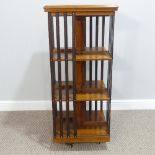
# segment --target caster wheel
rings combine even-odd
[[[73,147],[73,143],[66,143],[66,145],[70,146],[72,148]]]
[[[99,144],[101,144],[101,142],[96,143]]]
[[[73,146],[73,144],[70,144],[71,149]]]

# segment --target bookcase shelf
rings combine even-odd
[[[96,47],[98,48],[93,47],[93,48],[86,47],[86,48],[79,50],[76,52],[76,61],[86,61],[101,60],[112,60],[112,56],[110,52],[104,48],[102,47]],[[62,47],[59,51],[57,49],[53,49],[53,53],[54,53],[53,57],[53,61],[57,61],[59,60],[58,56],[58,52],[60,52],[60,61],[65,61],[65,51]],[[68,61],[72,61],[73,57],[72,53],[72,48],[68,48],[66,51],[68,56],[66,57],[68,57]],[[52,59],[51,60],[52,62]]]
[[[101,81],[94,82],[96,81],[92,81],[90,84],[90,81],[86,81],[84,85],[79,89],[76,90],[76,101],[89,101],[93,100],[91,101],[103,100],[107,101],[110,100],[110,95],[109,97],[108,92],[106,88],[105,87],[104,82],[100,80]],[[62,87],[60,88],[62,91],[62,101],[66,101],[66,82],[64,81],[62,81]],[[71,81],[68,82],[69,88],[69,100],[72,101],[73,101],[73,82]],[[59,84],[57,81],[55,84],[55,101],[59,101]]]
[[[45,6],[44,11],[48,13],[49,46],[50,50],[50,60],[51,82],[52,105],[53,125],[53,141],[56,143],[65,143],[69,144],[87,142],[110,142],[111,108],[112,77],[113,52],[114,34],[114,27],[115,13],[118,9],[118,5],[100,5],[98,6],[84,5],[78,6]],[[105,47],[105,34],[108,34],[107,39],[108,45]],[[107,63],[107,67],[105,67],[104,63]],[[106,22],[110,22],[107,25]],[[71,44],[71,47],[67,46]],[[107,74],[104,74],[106,70]]]
[[[98,111],[97,118],[96,117],[95,111],[92,111],[91,115],[89,112],[86,112],[85,115],[85,121],[82,125],[77,128],[77,136],[75,139],[74,134],[74,114],[71,110],[69,119],[70,121],[70,135],[68,138],[66,130],[67,123],[66,118],[66,112],[63,112],[62,116],[63,124],[63,138],[60,138],[60,124],[57,124],[56,129],[57,135],[54,139],[54,142],[63,143],[67,143],[68,141],[68,139],[71,143],[80,142],[87,142],[87,137],[89,137],[89,141],[92,142],[98,142],[99,138],[100,140],[100,142],[105,142],[110,141],[110,135],[109,137],[108,127],[104,117],[104,112],[102,111]],[[60,122],[60,114],[58,111],[57,116],[57,122]]]

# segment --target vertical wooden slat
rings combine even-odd
[[[86,48],[86,18],[85,16],[84,23],[84,44]]]
[[[84,32],[84,47],[86,47],[86,17],[84,17],[84,22],[83,20],[84,25],[84,29],[83,27],[84,30],[83,29]],[[86,64],[89,62],[85,62],[85,66],[84,64],[85,70],[84,68],[85,71],[85,75],[84,73],[85,77],[84,78],[86,82]],[[85,102],[84,106],[85,104],[85,112],[86,110],[86,103],[88,102]]]
[[[90,16],[90,20],[89,31],[89,47],[92,48],[92,16]],[[89,82],[91,88],[92,86],[92,61],[89,61]],[[89,114],[91,114],[92,108],[92,101],[89,101]]]
[[[108,65],[108,75],[107,79],[108,77],[107,82],[108,93],[110,97],[110,101],[107,102],[107,120],[109,132],[110,130],[110,125],[111,111],[111,97],[112,83],[112,67],[113,61],[111,60],[109,60]]]
[[[67,22],[67,13],[64,13],[64,37],[65,53],[65,73],[66,87],[65,86],[66,90],[66,121],[67,121],[66,123],[67,137],[71,136],[70,135],[70,130],[69,115],[69,91],[68,76],[68,50],[67,52],[68,48],[68,37]]]
[[[104,43],[105,29],[105,16],[102,16],[102,46],[104,49]],[[101,80],[103,80],[104,66],[104,60],[101,60]],[[103,110],[103,101],[100,101],[100,110]]]
[[[75,14],[75,12],[73,12],[72,15],[72,51],[73,49],[72,53],[73,57],[72,64],[73,62],[73,68],[72,66],[73,70],[73,101],[74,115],[74,135],[76,138],[77,134],[77,118],[76,103],[76,56],[75,41],[75,29],[76,31],[75,26],[75,17],[76,19]]]
[[[53,129],[54,137],[56,137],[56,109],[55,94],[54,86],[55,78],[55,68],[53,59],[53,55],[54,41],[54,36],[53,21],[53,16],[51,16],[51,13],[48,13],[48,22],[49,38],[49,42],[50,58],[50,62],[51,78],[51,83],[52,87],[51,85],[52,99],[52,105],[53,121]]]
[[[111,16],[110,16],[109,31],[109,51],[111,54],[113,58],[113,53],[114,37],[114,24],[115,16],[113,15]],[[111,99],[112,84],[112,70],[113,60],[109,60],[108,63],[108,76],[107,83],[108,93]],[[107,119],[109,132],[110,134],[110,127],[111,111],[111,102],[110,100],[107,104]]]
[[[98,45],[98,26],[99,18],[100,17],[96,16],[96,31],[95,42],[95,46],[97,49]],[[96,59],[95,64],[95,87],[97,87],[97,83],[98,71],[98,62]],[[95,101],[95,115],[97,119],[97,101]]]
[[[114,37],[114,24],[115,16],[113,15],[114,16],[110,16],[110,20],[109,31],[109,51],[113,57],[113,51]]]
[[[56,13],[56,32],[57,44],[58,58],[58,76],[59,90],[59,104],[60,118],[60,137],[63,137],[63,126],[62,111],[62,89],[61,74],[61,60],[60,45],[60,35],[59,20],[59,13]]]

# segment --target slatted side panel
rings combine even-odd
[[[88,44],[90,49],[91,48],[105,47],[104,40],[105,40],[104,35],[105,37],[105,16],[94,16],[96,17],[90,16],[89,19],[89,27],[88,25],[89,31],[89,35],[88,33],[89,38],[86,37],[86,41],[87,40],[89,39]],[[104,80],[103,73],[104,75],[104,60],[100,60],[102,61],[95,61],[95,64],[94,61],[89,61],[89,67],[87,68],[89,71],[89,86],[92,87],[92,80],[95,80],[95,85],[97,88],[97,81],[100,80]],[[91,116],[92,107],[95,108],[96,113],[98,109],[102,110],[103,108],[103,101],[100,101],[100,106],[98,107],[97,101],[95,101],[95,105],[94,107],[92,101],[89,101],[89,113]],[[101,33],[101,34],[98,33],[102,32]],[[99,25],[101,24],[101,26]],[[100,22],[101,20],[101,23]],[[98,76],[99,75],[101,76]]]
[[[63,19],[62,21],[60,18],[60,13],[58,12],[54,15],[55,19],[55,32],[53,29],[53,25],[52,26],[50,22],[49,25],[49,33],[51,37],[50,42],[53,42],[50,49],[51,53],[50,59],[51,61],[51,70],[53,66],[54,73],[52,70],[51,73],[52,84],[53,94],[52,92],[53,100],[52,99],[53,103],[56,101],[54,100],[55,94],[55,86],[56,88],[55,81],[55,76],[54,74],[56,69],[58,83],[57,88],[58,86],[58,93],[59,101],[58,99],[59,109],[59,114],[57,117],[57,108],[56,104],[53,104],[53,123],[54,134],[56,137],[57,133],[60,137],[68,136],[67,137],[73,136],[73,133],[71,133],[72,128],[74,131],[74,135],[76,138],[77,134],[77,124],[76,103],[76,59],[75,38],[75,29],[76,31],[75,24],[75,13],[72,13],[72,30],[69,29],[72,33],[72,58],[73,56],[72,63],[72,75],[73,85],[72,89],[73,95],[73,110],[74,112],[72,116],[73,117],[73,124],[71,127],[70,116],[71,118],[70,113],[71,109],[69,105],[70,105],[70,101],[69,97],[70,93],[69,88],[69,68],[68,49],[68,16],[67,12],[63,13]],[[67,115],[63,116],[63,112],[64,108],[62,101],[62,96],[64,92],[62,92],[62,86],[63,88],[62,81],[62,77],[65,76],[65,97],[66,101],[65,108],[66,114]],[[64,42],[64,47],[65,61],[64,66],[65,64],[65,70],[61,70],[63,65],[61,59],[61,48],[63,45],[61,45],[61,41],[60,37],[61,35],[65,37],[63,38]],[[58,64],[57,69],[54,64],[56,62],[53,59],[54,39],[54,33],[56,34],[55,37],[56,46],[55,48],[57,51],[57,60]],[[51,20],[52,18],[52,24],[53,24],[53,18],[52,13],[49,13],[49,20]],[[63,21],[63,25],[64,29],[60,29],[62,22]],[[64,34],[65,35],[62,35],[62,30]],[[57,123],[56,120],[60,120]]]
[[[96,48],[101,46],[106,48],[107,45],[105,45],[105,30],[109,29],[109,34],[106,39],[108,38],[108,51],[111,55],[113,58],[113,52],[114,26],[114,15],[110,16],[95,16],[97,17],[90,16],[89,19],[89,39],[88,44],[90,48],[95,47],[97,47]],[[100,61],[95,61],[94,67],[94,71],[93,68],[93,62],[91,61],[89,61],[89,67],[87,68],[89,71],[89,86],[92,87],[92,83],[93,77],[94,75],[95,84],[97,88],[97,81],[99,80],[103,80],[107,79],[107,85],[108,93],[111,99],[112,80],[112,64],[113,60],[106,61],[107,64],[108,62],[108,72],[105,76],[107,76],[107,78],[104,78],[104,63],[105,63],[104,60],[101,60],[99,64],[98,62]],[[100,110],[98,109],[103,110],[103,102],[105,105],[104,110],[106,107],[106,120],[108,124],[109,130],[110,132],[110,121],[111,105],[111,101],[105,102],[104,103],[101,99],[100,103],[100,107],[98,107],[97,101],[95,101],[95,105],[92,104],[92,101],[89,101],[89,115],[91,116],[92,111],[95,107],[95,113],[97,114],[97,111]],[[105,28],[106,24],[106,20],[108,22],[109,20],[109,27]],[[99,25],[99,19],[101,19],[101,27]],[[99,29],[101,28],[101,35],[98,33],[100,32]],[[100,77],[98,77],[98,73],[100,73]],[[87,36],[86,35],[86,40],[88,40]],[[95,43],[93,45],[93,43],[95,39]],[[101,40],[101,44],[100,46],[100,42]],[[97,115],[96,114],[96,119],[97,117]],[[92,19],[96,18],[95,19],[95,20]],[[94,30],[95,32],[95,33],[93,32]],[[100,64],[100,66],[98,65]],[[105,80],[104,82],[106,82]],[[96,23],[93,23],[94,22]]]

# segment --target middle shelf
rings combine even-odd
[[[98,82],[92,81],[93,82],[87,81],[85,82],[82,87],[77,89],[76,92],[76,101],[92,101],[103,100],[107,101],[110,100],[110,96],[108,94],[107,88],[105,88],[105,85],[103,81],[101,80],[96,81]],[[60,89],[62,92],[62,101],[66,101],[66,82],[63,81],[61,82],[62,86]],[[69,100],[72,101],[73,99],[73,82],[71,81],[68,82],[69,88]],[[55,100],[58,101],[59,101],[59,83],[57,82],[55,82]]]
[[[112,58],[112,56],[110,52],[103,47],[94,47],[92,48],[86,47],[82,49],[77,51],[76,54],[76,61],[85,61],[100,60],[111,60]],[[54,48],[53,51],[53,61],[58,61],[58,53],[59,51],[60,53],[60,61],[65,61],[65,49],[63,48],[62,48],[58,51],[58,49]],[[68,61],[72,61],[72,56],[73,50],[72,48],[68,48],[66,51],[67,51],[68,59]],[[52,62],[52,59],[51,60]]]

